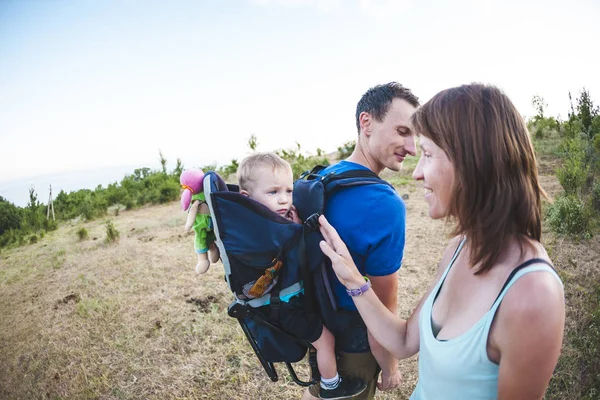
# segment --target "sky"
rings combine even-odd
[[[328,152],[356,137],[354,114],[359,97],[371,86],[395,80],[412,89],[423,103],[442,89],[470,82],[493,83],[504,90],[524,116],[533,116],[532,96],[541,95],[549,105],[546,114],[565,118],[569,108],[568,92],[575,98],[584,86],[600,104],[600,54],[597,50],[600,34],[600,2],[596,0],[545,1],[479,0],[212,0],[0,0],[0,195],[22,207],[28,199],[28,187],[34,187],[43,202],[48,196],[48,185],[69,191],[117,181],[138,166],[159,167],[159,150],[172,168],[179,157],[187,168],[226,163],[249,154],[248,139],[252,133],[258,138],[258,150],[265,151],[295,147],[298,142],[304,151],[314,153],[318,147]]]

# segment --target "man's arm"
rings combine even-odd
[[[371,350],[374,356],[382,370],[382,378],[377,387],[381,390],[389,390],[399,386],[401,377],[398,368],[398,361],[393,355],[377,342],[369,332],[368,338]],[[372,289],[383,304],[389,310],[396,316],[398,312],[398,273],[396,272],[386,276],[369,276],[372,285]]]

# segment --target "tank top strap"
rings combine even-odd
[[[466,242],[466,235],[461,241],[457,247],[453,255],[444,272],[432,293],[433,297],[432,305],[437,298],[439,294],[439,290],[444,282],[449,271],[453,265],[455,261],[459,255]]]
[[[510,288],[520,277],[527,274],[527,273],[541,271],[546,271],[552,274],[563,287],[563,283],[552,265],[546,260],[538,258],[534,258],[527,261],[516,267],[511,273],[507,279],[491,308],[488,313],[489,317],[485,325],[485,337],[487,338],[490,328],[495,316],[495,314],[503,299]]]
[[[521,264],[515,268],[513,270],[509,275],[504,284],[497,297],[494,302],[494,305],[498,301],[505,291],[509,285],[513,285],[512,284],[513,279],[518,272],[528,267],[533,264],[544,264],[548,266],[551,270],[555,272],[554,267],[546,260],[539,258],[533,258]],[[546,270],[546,268],[543,269]],[[538,270],[540,269],[535,269]]]

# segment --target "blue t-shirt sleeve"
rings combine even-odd
[[[392,274],[399,270],[403,256],[405,240],[405,232],[406,210],[405,205],[401,198],[395,193],[391,194],[378,196],[373,205],[372,211],[370,214],[371,221],[365,224],[366,228],[365,234],[370,238],[369,243],[364,256],[365,262],[365,274],[373,276],[384,276]]]
[[[349,249],[356,264],[362,273],[373,276],[385,276],[396,272],[400,267],[404,248],[406,211],[404,203],[397,193],[387,186],[379,185],[369,185],[360,187],[348,189],[334,196],[328,205],[328,211],[326,215],[337,230]]]

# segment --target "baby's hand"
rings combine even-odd
[[[292,221],[299,224],[302,224],[302,220],[300,219],[298,215],[297,210],[294,205],[292,205],[287,215],[287,218]]]

